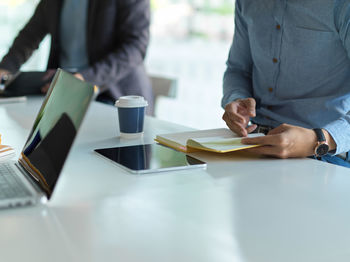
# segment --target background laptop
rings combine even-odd
[[[6,162],[0,164],[0,208],[30,205],[45,201],[51,197],[63,166],[89,105],[97,93],[97,88],[91,84],[78,80],[71,74],[59,69],[56,74],[49,90],[34,123],[31,131],[19,158],[18,162],[14,161]]]

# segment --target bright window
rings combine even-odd
[[[163,99],[159,101],[158,112],[158,118],[197,128],[213,128],[225,125],[221,119],[223,111],[220,106],[220,101],[222,94],[222,80],[226,61],[233,34],[234,25],[233,18],[234,0],[151,0],[152,10],[152,25],[151,29],[152,35],[151,42],[146,60],[148,71],[152,74],[172,77],[178,79],[178,90],[176,99]],[[35,7],[39,0],[0,0],[0,7],[2,11],[0,15],[0,56],[2,57],[7,51],[14,38],[33,13]],[[44,70],[47,64],[49,45],[49,38],[47,37],[33,57],[21,68],[25,70]]]

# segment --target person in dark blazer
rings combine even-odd
[[[143,64],[149,40],[150,11],[149,0],[41,0],[30,20],[19,33],[8,52],[0,63],[0,75],[8,73],[16,73],[38,47],[40,43],[47,34],[51,34],[51,48],[47,69],[62,68],[75,73],[76,76],[99,86],[101,91],[98,100],[103,102],[112,103],[121,96],[128,95],[142,95],[149,103],[148,113],[153,111],[153,96],[151,86]]]

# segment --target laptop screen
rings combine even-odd
[[[81,124],[90,103],[97,89],[91,84],[78,80],[74,76],[59,69],[56,74],[52,82],[49,90],[34,123],[30,134],[21,154],[19,161],[22,166],[27,170],[38,183],[45,192],[48,198],[50,198],[57,182],[58,178],[78,130]]]

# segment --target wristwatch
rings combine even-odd
[[[323,132],[321,128],[316,128],[312,130],[316,133],[317,139],[317,144],[314,151],[314,155],[318,158],[319,158],[326,155],[329,151],[329,146],[326,141],[326,139]]]

